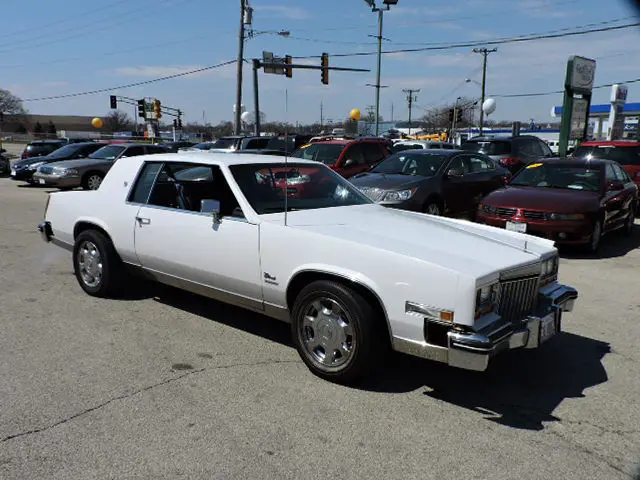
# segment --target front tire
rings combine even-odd
[[[631,236],[633,232],[636,213],[635,208],[632,207],[626,221],[625,222],[622,233],[626,236]]]
[[[81,287],[86,293],[92,296],[105,298],[115,295],[123,284],[124,276],[124,266],[111,241],[102,233],[96,230],[86,230],[78,235],[75,242],[73,253],[73,260],[74,272]]]
[[[366,376],[374,369],[383,352],[382,341],[387,332],[381,330],[379,315],[374,307],[356,291],[340,283],[332,281],[321,280],[312,282],[299,293],[294,303],[292,317],[292,334],[294,343],[302,360],[314,374],[326,380],[343,384],[352,384]]]
[[[88,172],[82,179],[81,185],[84,190],[97,190],[100,186],[104,177],[104,174],[97,172]]]
[[[589,243],[586,246],[587,251],[593,254],[597,252],[600,246],[602,235],[602,220],[597,220],[594,225]]]
[[[424,213],[431,215],[437,216],[441,216],[442,214],[442,209],[440,203],[434,199],[429,199],[426,203],[423,209]]]

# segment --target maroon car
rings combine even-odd
[[[477,222],[555,240],[559,244],[582,244],[592,253],[598,249],[602,235],[619,229],[630,235],[632,231],[639,189],[617,162],[599,159],[590,160],[584,159],[544,159],[527,166],[504,187],[486,196],[478,209]]]
[[[322,140],[302,146],[291,157],[322,162],[341,175],[346,178],[369,170],[391,154],[386,140],[381,138],[366,138],[354,140]]]

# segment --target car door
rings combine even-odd
[[[617,179],[622,183],[623,189],[621,193],[622,199],[622,208],[620,213],[621,219],[624,222],[628,217],[631,212],[635,212],[635,208],[637,201],[637,188],[629,176],[619,164],[612,164]]]
[[[362,143],[354,143],[346,146],[345,150],[342,155],[341,159],[337,166],[339,172],[343,177],[348,178],[359,173],[366,171],[368,167],[365,161],[364,153]]]
[[[471,173],[471,169],[469,161],[469,155],[461,154],[453,157],[446,168],[443,176],[442,185],[442,191],[445,203],[445,208],[448,213],[457,214],[471,210],[474,203],[474,198],[477,194],[477,188],[474,184],[475,180]],[[462,174],[453,176],[447,173],[454,170]]]
[[[248,222],[240,212],[238,216],[239,205],[221,169],[217,166],[172,162],[147,162],[138,178],[147,180],[132,190],[133,201],[141,204],[133,225],[135,236],[135,250],[139,263],[161,281],[238,305],[253,308],[261,308],[262,296],[259,255],[259,226]],[[221,222],[215,223],[211,214],[201,211],[202,200],[219,200],[221,211]],[[210,172],[210,180],[184,182],[180,180],[196,169],[201,178],[202,171]]]
[[[470,154],[469,157],[470,174],[474,190],[474,207],[487,195],[498,188],[504,186],[504,180],[503,176],[498,170],[493,160],[485,156],[478,154]]]
[[[616,174],[613,163],[607,163],[605,167],[605,191],[603,201],[603,205],[605,213],[604,224],[603,226],[605,231],[615,229],[623,223],[625,218],[624,207],[624,202],[625,196],[624,187],[612,189],[611,186],[616,184],[620,185],[624,185]]]
[[[364,159],[365,163],[368,170],[372,168],[382,161],[386,156],[381,144],[374,142],[365,142],[362,144]]]

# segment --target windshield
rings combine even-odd
[[[71,144],[72,145],[67,145],[56,150],[50,154],[49,153],[49,158],[65,158],[77,154],[75,153],[83,148],[82,144],[81,146]]]
[[[370,171],[373,173],[398,174],[423,176],[424,177],[431,177],[435,175],[449,157],[444,155],[427,153],[420,153],[406,151],[392,155]]]
[[[292,157],[321,162],[328,165],[335,164],[338,160],[342,151],[344,150],[345,146],[344,144],[315,143],[308,146],[304,146],[292,155]]]
[[[199,143],[193,146],[192,148],[195,148],[201,150],[207,150],[211,149],[213,144],[209,142],[202,142],[204,143]]]
[[[601,168],[590,168],[585,165],[581,165],[573,166],[565,164],[555,164],[551,162],[534,163],[524,168],[509,184],[512,186],[522,186],[565,189],[598,192],[600,191]]]
[[[89,154],[89,158],[96,159],[113,160],[125,150],[125,147],[121,146],[109,145],[99,149],[90,155]]]
[[[503,155],[511,153],[511,143],[506,141],[497,141],[493,140],[491,141],[469,141],[460,146],[463,150],[490,155]]]
[[[291,163],[285,166],[282,162],[270,164],[250,164],[232,165],[230,169],[235,179],[252,208],[260,215],[265,214],[284,212],[285,188],[287,193],[287,211],[293,211],[368,204],[373,203],[344,178],[326,167],[321,165]]]
[[[615,161],[622,165],[640,165],[640,147],[636,146],[581,146],[576,149],[572,155],[572,157],[586,158],[592,158],[607,159]]]
[[[210,148],[219,149],[226,149],[234,147],[235,143],[235,139],[231,138],[219,138],[212,144]]]

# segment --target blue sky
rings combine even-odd
[[[137,82],[236,59],[239,0],[105,0],[101,2],[25,0],[2,0],[3,29],[0,35],[0,86],[23,98],[58,95]],[[384,18],[384,49],[414,48],[422,44],[474,41],[556,30],[627,17],[633,13],[624,0],[400,0]],[[503,45],[489,59],[487,90],[492,95],[561,90],[567,57],[573,54],[597,59],[596,85],[640,77],[640,27],[585,36]],[[246,40],[245,58],[260,57],[263,50],[296,56],[375,51],[376,17],[362,0],[330,0],[301,2],[293,0],[252,0],[254,31],[290,30],[289,39],[267,34]],[[321,101],[326,119],[342,120],[354,106],[363,110],[374,103],[374,89],[365,85],[375,83],[375,56],[330,59],[331,65],[372,69],[369,73],[332,72],[328,87],[321,84],[319,71],[295,70],[293,79],[261,74],[261,108],[268,120],[319,121]],[[464,82],[465,78],[481,81],[481,56],[464,49],[384,55],[382,77],[381,115],[389,120],[393,104],[394,119],[407,119],[407,107],[402,88],[420,88],[414,118],[426,109],[456,100],[457,96],[480,96],[478,84]],[[232,107],[235,101],[235,64],[186,77],[110,92],[131,97],[156,96],[165,105],[183,109],[187,120],[214,122],[232,118]],[[31,113],[54,114],[104,115],[109,109],[109,92],[73,98],[25,103]],[[499,99],[494,118],[549,121],[551,107],[561,103],[561,95],[523,99]],[[246,64],[243,103],[252,108],[251,68]],[[640,83],[630,85],[629,101],[640,101]],[[609,95],[608,88],[596,92],[594,102],[605,103]],[[285,90],[288,95],[288,113],[285,107]],[[133,107],[122,108],[132,115]]]

